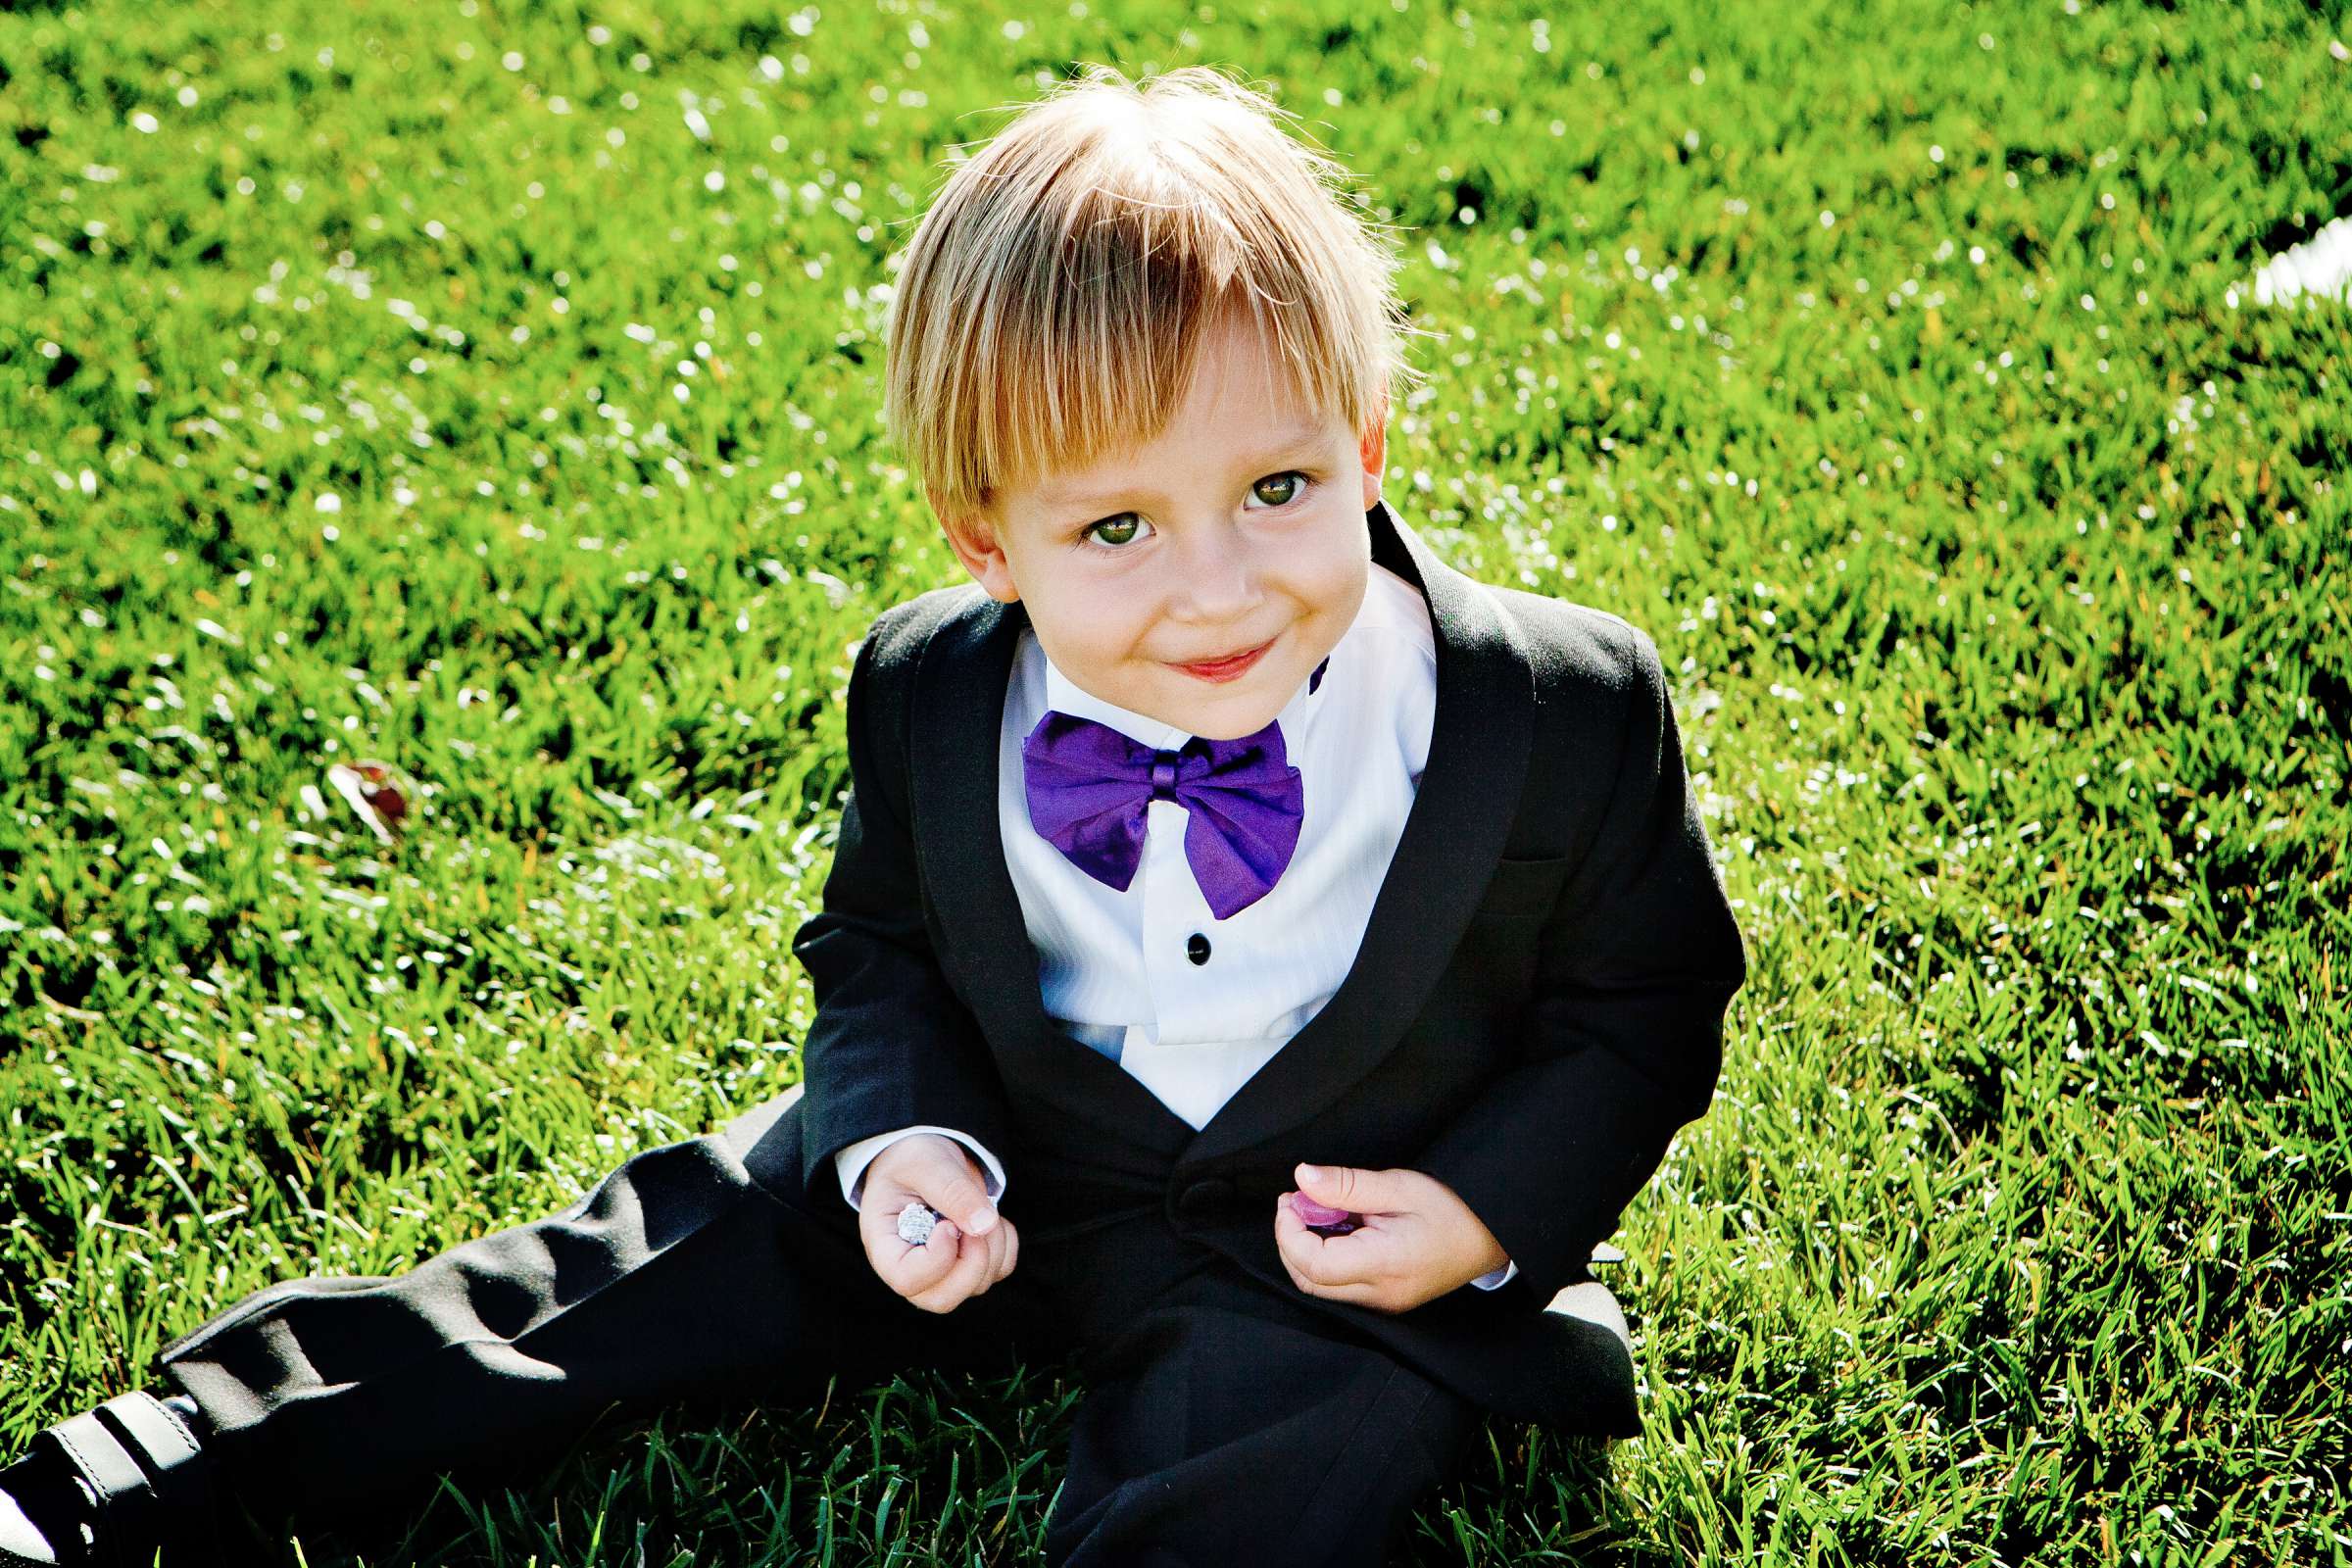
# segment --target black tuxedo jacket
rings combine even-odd
[[[954,1126],[997,1152],[1008,1173],[1002,1210],[1020,1230],[1022,1261],[1089,1344],[1149,1310],[1160,1293],[1221,1261],[1237,1292],[1273,1292],[1317,1308],[1490,1410],[1596,1434],[1640,1430],[1623,1352],[1604,1329],[1542,1308],[1585,1264],[1659,1162],[1673,1131],[1705,1110],[1718,1075],[1723,1013],[1745,975],[1743,948],[1690,795],[1659,660],[1650,638],[1611,613],[1473,580],[1436,559],[1383,502],[1366,514],[1373,557],[1426,595],[1436,642],[1436,711],[1427,765],[1349,973],[1324,1007],[1198,1132],[1114,1062],[1052,1026],[998,831],[997,793],[1002,707],[1024,612],[968,584],[929,592],[881,615],[856,655],[847,700],[851,787],[821,906],[794,941],[819,1004],[804,1044],[803,1196],[839,1204],[832,1155],[854,1140],[917,1123]],[[1467,1286],[1397,1315],[1306,1296],[1289,1280],[1274,1244],[1275,1202],[1298,1161],[1426,1171],[1455,1190],[1509,1252],[1520,1274],[1493,1293]]]

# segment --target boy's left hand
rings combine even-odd
[[[1453,1191],[1431,1175],[1407,1169],[1369,1169],[1300,1165],[1296,1173],[1305,1197],[1360,1216],[1359,1229],[1329,1239],[1309,1231],[1292,1205],[1293,1193],[1279,1196],[1275,1220],[1277,1248],[1293,1282],[1307,1294],[1395,1313],[1408,1310],[1505,1265],[1506,1250]]]

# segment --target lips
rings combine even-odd
[[[1172,667],[1200,678],[1215,681],[1229,680],[1237,677],[1252,666],[1271,645],[1272,639],[1267,642],[1235,655],[1208,662],[1173,664]]]

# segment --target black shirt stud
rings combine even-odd
[[[1194,932],[1188,939],[1186,947],[1187,956],[1194,964],[1199,965],[1205,964],[1210,956],[1211,948],[1207,938],[1200,932]]]

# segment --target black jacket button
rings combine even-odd
[[[1235,1196],[1235,1185],[1229,1178],[1209,1177],[1192,1183],[1184,1189],[1178,1200],[1178,1211],[1183,1217],[1197,1221],[1209,1218],[1229,1207]]]
[[[1211,955],[1211,947],[1203,933],[1195,932],[1188,938],[1186,950],[1189,958],[1196,965],[1205,964]]]

